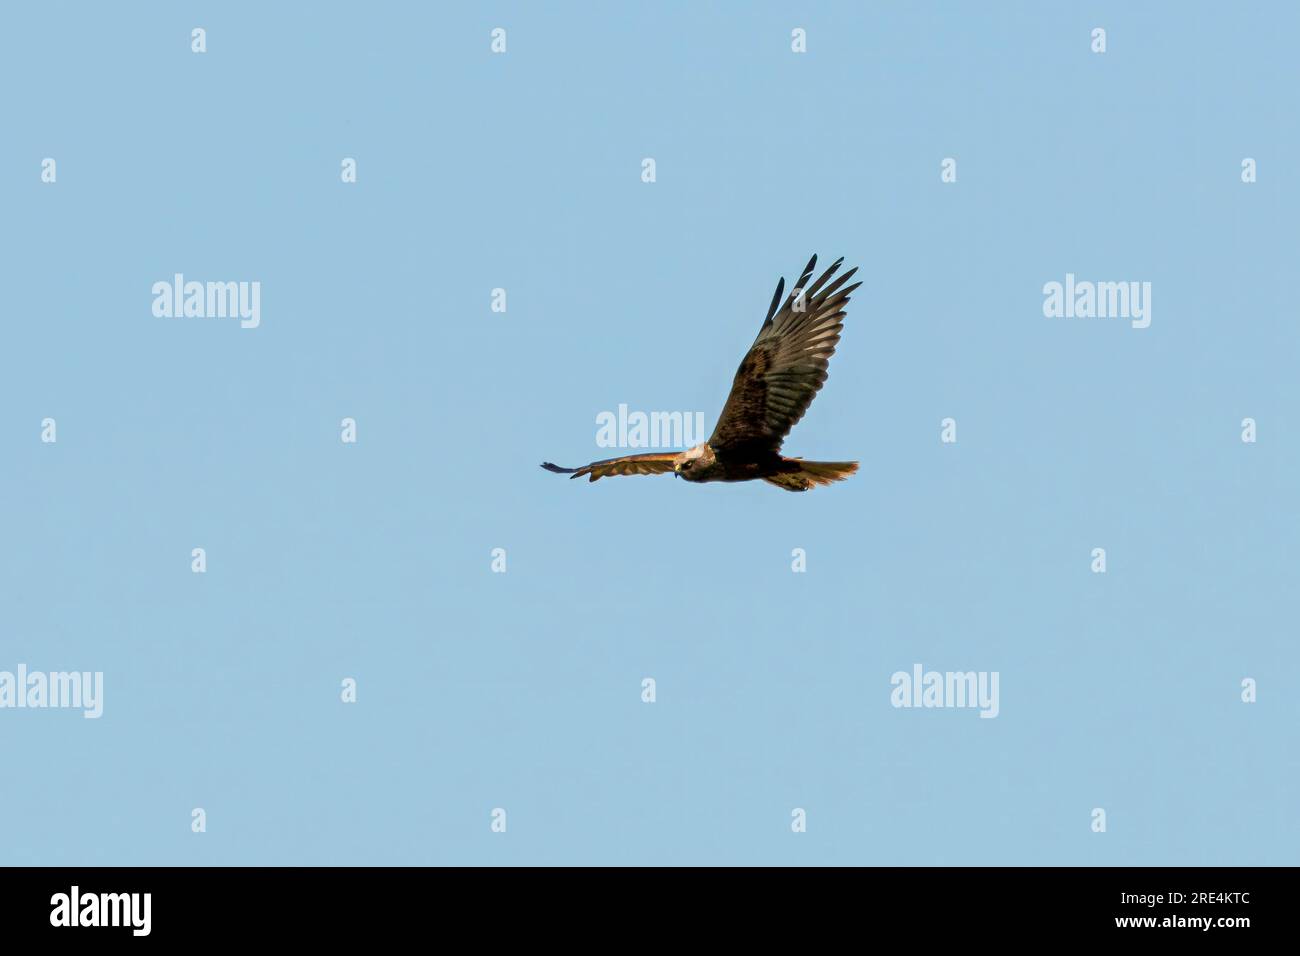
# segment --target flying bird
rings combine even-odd
[[[692,482],[763,480],[789,491],[801,491],[846,478],[857,471],[858,462],[819,462],[781,456],[780,450],[785,437],[804,414],[827,378],[828,362],[840,338],[847,302],[862,282],[844,285],[857,271],[856,267],[829,281],[844,261],[838,258],[815,282],[810,283],[818,259],[815,254],[805,267],[795,289],[782,301],[785,283],[782,276],[757,337],[741,363],[715,429],[708,440],[685,451],[633,455],[594,462],[578,468],[565,468],[546,461],[542,468],[576,478],[587,475],[592,482],[606,476],[672,474]]]

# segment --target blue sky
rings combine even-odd
[[[1297,859],[1295,476],[1300,461],[1294,296],[1298,74],[1294,9],[1172,4],[713,3],[693,4],[262,5],[70,4],[16,8],[0,40],[0,76],[11,95],[0,162],[8,304],[1,364],[0,669],[103,671],[105,713],[0,709],[2,863],[1294,864]],[[862,269],[827,385],[785,445],[789,455],[862,462],[851,481],[797,496],[760,483],[695,486],[661,477],[571,483],[536,466],[609,457],[594,441],[602,410],[704,411],[709,430],[781,275],[791,281],[812,252]],[[261,325],[153,316],[151,285],[178,272],[198,281],[260,281]],[[924,668],[1000,674],[1000,714],[891,707],[891,674]],[[1043,316],[1044,283],[1083,280],[1151,282],[1151,325]],[[342,418],[356,419],[358,442],[340,442]],[[191,53],[192,28],[206,29],[207,53]],[[357,160],[357,183],[340,182],[344,157]],[[507,30],[507,53],[490,52],[495,27]]]

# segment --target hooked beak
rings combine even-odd
[[[674,471],[675,475],[680,473],[681,469],[681,463],[674,463]]]

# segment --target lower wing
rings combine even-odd
[[[593,482],[603,477],[629,475],[651,475],[669,473],[673,471],[676,455],[672,453],[652,453],[622,457],[594,462],[578,468],[564,468],[549,462],[542,463],[541,467],[554,473],[568,474],[573,478],[589,475],[589,480]]]

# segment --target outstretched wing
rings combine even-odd
[[[673,472],[675,453],[649,453],[599,461],[577,468],[564,468],[549,462],[544,463],[540,466],[553,473],[569,474],[571,478],[578,478],[584,475],[590,475],[589,480],[593,482],[603,477],[629,475],[653,475]]]
[[[839,258],[818,280],[809,284],[818,258],[814,255],[803,271],[798,284],[781,305],[784,278],[778,284],[769,311],[757,337],[737,371],[731,391],[709,443],[715,451],[746,449],[751,452],[779,449],[787,433],[800,420],[827,378],[828,361],[838,343],[849,295],[863,283],[845,284],[858,270],[853,268],[827,284],[844,260]]]

